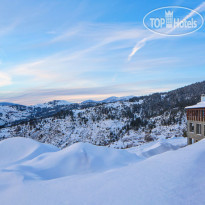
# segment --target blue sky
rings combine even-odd
[[[181,6],[193,9],[200,8],[199,12],[204,18],[205,14],[205,3],[201,1],[160,1],[112,0],[102,0],[97,1],[91,0],[76,1],[66,0],[21,0],[9,2],[0,0],[1,5],[0,10],[0,101],[6,101],[24,104],[35,104],[57,99],[79,102],[88,99],[100,100],[110,96],[145,95],[155,92],[163,92],[196,82],[205,80],[205,60],[204,56],[205,40],[204,26],[196,32],[185,36],[170,37],[158,36],[153,39],[153,33],[146,29],[143,24],[143,19],[146,14],[154,9],[165,6]]]

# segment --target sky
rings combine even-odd
[[[164,92],[197,82],[205,80],[205,31],[204,26],[196,32],[183,36],[163,36],[159,34],[154,34],[143,25],[143,19],[146,14],[154,9],[167,6],[181,6],[197,10],[205,18],[205,2],[196,0],[155,1],[147,0],[142,1],[136,0],[80,0],[12,0],[12,3],[6,0],[0,0],[0,102],[11,102],[29,105],[55,100],[66,100],[72,102],[80,102],[88,99],[99,100],[112,96],[137,96],[150,94],[156,92]]]

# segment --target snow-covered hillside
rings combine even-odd
[[[7,104],[3,103],[5,104],[0,105],[0,126],[2,126],[6,124],[6,123],[10,123],[16,121],[26,119],[30,114],[28,109],[26,109],[26,106],[15,105],[11,104],[10,106],[7,102]]]
[[[135,146],[155,140],[162,139],[167,139],[186,135],[186,126],[185,107],[191,105],[195,104],[200,101],[200,95],[205,92],[205,82],[198,83],[168,92],[164,93],[156,93],[148,96],[134,97],[121,97],[123,98],[112,97],[102,101],[95,101],[89,100],[82,103],[70,103],[66,101],[55,100],[44,104],[33,106],[10,105],[6,104],[7,106],[0,105],[0,140],[11,137],[26,137],[38,140],[38,141],[52,144],[61,148],[68,146],[76,142],[88,142],[97,145],[101,145],[119,148],[127,148]]]
[[[13,204],[22,205],[45,204],[54,205],[58,204],[75,205],[87,204],[92,205],[98,204],[115,205],[127,204],[132,205],[157,205],[161,204],[165,205],[204,204],[205,198],[205,176],[204,172],[205,166],[204,160],[205,156],[204,152],[205,140],[199,142],[179,149],[179,144],[183,145],[182,138],[169,139],[169,142],[156,144],[153,142],[145,147],[128,149],[131,153],[125,150],[113,150],[112,148],[100,147],[84,143],[78,143],[59,151],[57,148],[35,142],[30,139],[20,138],[12,138],[0,142],[0,151],[3,147],[6,151],[14,148],[13,152],[2,153],[4,158],[4,164],[0,163],[0,194],[1,204],[8,205]]]
[[[9,137],[17,137],[15,136],[28,137],[43,142],[49,143],[59,147],[63,148],[76,142],[88,142],[97,145],[104,145],[119,148],[126,148],[139,145],[143,143],[155,140],[176,137],[181,137],[186,127],[186,122],[184,114],[180,111],[175,114],[174,122],[173,119],[171,111],[167,111],[162,115],[155,117],[148,118],[142,113],[142,109],[135,111],[135,106],[138,106],[141,101],[134,102],[120,102],[110,103],[82,109],[77,109],[67,112],[68,113],[63,112],[59,116],[55,116],[26,123],[20,125],[2,129],[0,131],[0,137],[3,139]]]
[[[80,107],[80,105],[75,103],[71,103],[63,100],[56,100],[45,103],[31,106],[28,106],[16,104],[4,102],[5,103],[0,103],[0,128],[3,127],[7,127],[16,125],[21,123],[40,118],[45,118],[53,115],[63,110],[75,109],[76,108]]]

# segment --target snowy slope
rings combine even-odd
[[[26,136],[44,143],[49,143],[59,147],[63,148],[76,142],[88,142],[97,145],[111,146],[117,148],[126,148],[136,146],[145,142],[146,142],[145,137],[149,134],[152,140],[183,136],[183,132],[186,127],[185,115],[180,111],[174,115],[175,122],[171,122],[170,124],[165,124],[164,121],[170,121],[173,117],[170,112],[166,112],[159,116],[148,118],[143,117],[141,108],[135,112],[133,110],[135,106],[142,104],[141,100],[134,102],[120,102],[110,103],[82,109],[75,109],[68,114],[46,118],[38,121],[24,124],[18,126],[14,126],[10,128],[0,129],[0,138],[14,137],[19,136],[24,137]],[[141,124],[134,122],[137,118],[141,119]],[[147,123],[143,125],[145,118]]]
[[[52,205],[61,204],[70,205],[68,204],[77,205],[85,204],[92,205],[111,204],[122,205],[126,204],[133,205],[157,205],[161,204],[166,205],[179,205],[204,204],[205,198],[205,172],[204,174],[205,165],[204,161],[205,157],[204,146],[205,148],[205,139],[195,144],[174,151],[170,151],[147,158],[138,157],[125,151],[119,150],[114,150],[110,148],[104,148],[82,143],[74,145],[61,151],[51,149],[49,153],[47,149],[42,153],[30,160],[25,161],[10,165],[7,165],[0,169],[0,194],[1,204],[8,205],[13,204],[26,205],[47,204]],[[16,144],[19,139],[13,142],[12,139],[6,142],[5,147],[10,148]],[[27,141],[25,144],[31,148],[34,146],[32,141]],[[67,168],[63,171],[68,173],[64,175],[57,175],[62,173],[61,167]],[[44,173],[45,177],[39,176],[39,173]],[[70,175],[69,170],[76,172]],[[5,161],[9,160],[5,155]],[[9,155],[16,155],[14,152]],[[105,171],[101,167],[106,167]]]
[[[54,146],[46,144],[43,144],[27,138],[23,138],[17,137],[15,138],[11,138],[0,142],[0,167],[4,166],[18,163],[33,159],[34,158],[43,153],[48,152],[54,152],[60,150]]]
[[[30,115],[29,111],[27,109],[21,110],[23,109],[18,109],[18,105],[12,105],[14,104],[8,105],[8,104],[6,105],[0,105],[0,126],[4,125],[4,124],[20,120],[25,119]]]
[[[197,101],[196,97],[193,98],[192,85],[187,88],[183,88],[165,93],[157,93],[147,96],[135,97],[131,96],[125,97],[111,97],[102,101],[95,101],[89,100],[82,103],[70,103],[66,101],[56,100],[46,103],[34,106],[26,106],[19,109],[18,106],[7,106],[8,110],[2,112],[0,107],[0,140],[11,137],[25,137],[34,139],[44,143],[52,144],[60,148],[63,148],[77,142],[87,142],[96,145],[108,146],[118,148],[127,148],[136,146],[154,140],[185,136],[186,134],[186,124],[185,107]],[[204,83],[199,85],[199,90],[203,89]],[[16,112],[11,112],[12,109],[16,109]],[[201,94],[196,92],[198,97]]]
[[[45,148],[39,150],[35,152],[36,156],[34,158],[34,155],[27,157],[27,162],[25,159],[19,163],[19,161],[15,163],[15,165],[6,167],[6,170],[12,172],[17,172],[21,174],[25,179],[33,179],[38,178],[46,180],[47,179],[54,179],[58,178],[72,175],[90,173],[102,171],[123,166],[127,165],[131,162],[135,162],[141,159],[134,154],[130,153],[125,150],[118,150],[105,147],[97,147],[93,145],[86,143],[77,143],[69,147],[64,149],[57,152],[56,153],[56,149],[48,150],[46,145],[38,143],[38,148]],[[30,146],[29,144],[30,149],[36,148],[35,144],[32,142]],[[3,159],[7,162],[7,156]],[[40,151],[45,150],[41,154]],[[5,149],[8,150],[7,145]]]
[[[55,100],[50,102],[36,105],[32,106],[27,106],[10,103],[0,103],[0,126],[7,126],[5,127],[12,125],[20,124],[24,121],[27,122],[32,119],[44,118],[53,115],[58,112],[62,110],[64,110],[72,108],[72,103],[62,100]]]
[[[55,100],[53,101],[52,101],[45,103],[35,105],[32,107],[39,108],[52,108],[56,106],[66,105],[70,105],[71,103],[67,101],[63,100]]]

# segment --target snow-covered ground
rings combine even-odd
[[[162,138],[156,141],[148,142],[136,147],[132,147],[128,149],[126,149],[130,152],[137,154],[138,156],[149,157],[166,152],[172,150],[176,150],[183,147],[187,145],[187,139],[183,137],[175,137],[167,139]]]
[[[111,148],[95,146],[87,143],[77,143],[61,150],[51,145],[44,144],[25,138],[10,138],[0,142],[0,204],[8,205],[19,204],[21,205],[46,204],[80,205],[85,204],[91,205],[102,204],[130,204],[137,205],[182,204],[204,204],[205,198],[205,153],[204,149],[205,145],[205,139],[199,142],[189,146],[184,147],[186,138],[174,138],[152,142],[137,147],[124,150],[119,150]]]
[[[5,123],[9,123],[14,121],[24,119],[28,117],[29,116],[29,112],[27,110],[23,110],[23,111],[16,108],[18,107],[6,106],[1,106],[0,104],[0,126],[4,125]]]

